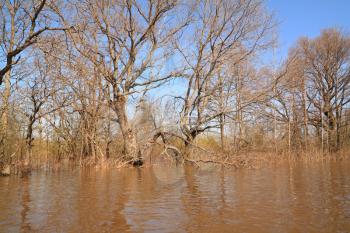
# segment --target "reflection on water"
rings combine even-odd
[[[0,232],[260,232],[350,232],[350,163],[345,161],[336,163],[297,164],[253,170],[208,169],[200,169],[190,166],[142,168],[138,169],[105,170],[89,169],[64,170],[53,173],[35,173],[24,180],[17,177],[0,177]]]

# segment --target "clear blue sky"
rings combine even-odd
[[[278,32],[279,30],[279,43],[280,49],[279,51],[281,56],[285,56],[288,52],[288,48],[294,44],[300,36],[316,37],[322,29],[332,27],[334,26],[339,27],[349,33],[350,33],[350,0],[268,0],[268,6],[270,10],[274,12],[279,23]]]

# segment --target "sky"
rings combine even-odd
[[[286,56],[290,47],[294,45],[297,40],[302,36],[305,36],[313,38],[320,34],[320,30],[331,27],[338,27],[350,34],[350,0],[268,0],[267,4],[269,9],[274,13],[279,24],[278,26],[279,48],[277,52],[282,58]]]
[[[288,53],[288,51],[297,41],[300,37],[305,36],[310,38],[314,38],[318,36],[323,28],[338,27],[350,34],[350,0],[266,0],[268,10],[273,13],[278,24],[277,29],[278,47],[276,51],[276,57],[272,58],[272,50],[262,56],[263,65],[269,64],[276,58],[276,64],[282,64]],[[162,90],[158,89],[154,90],[153,93],[162,94],[166,94],[184,91],[181,85],[175,84],[176,87],[174,91],[174,83],[168,84],[170,85],[163,86]]]

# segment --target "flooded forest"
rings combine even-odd
[[[0,0],[0,232],[350,232],[350,31],[337,25],[322,27],[316,36],[299,35],[281,56],[281,20],[265,0]]]

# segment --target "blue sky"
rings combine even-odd
[[[278,26],[277,28],[279,45],[276,52],[276,60],[277,64],[281,64],[288,53],[289,48],[293,46],[300,37],[305,36],[313,38],[319,35],[321,30],[330,27],[338,27],[350,34],[350,0],[266,0],[268,9],[275,14],[275,18],[278,22]],[[178,91],[182,90],[180,85],[175,84],[176,87],[174,91],[174,82],[168,86],[163,87],[163,90],[157,89],[152,93],[169,93],[173,94]],[[263,55],[263,64],[265,65],[271,63],[272,59],[272,50]]]
[[[300,36],[316,37],[322,29],[332,27],[334,26],[339,27],[349,33],[350,31],[350,0],[268,0],[268,6],[270,10],[274,12],[279,23],[278,29],[279,35],[279,54],[283,57],[287,54],[288,50],[297,40]]]

